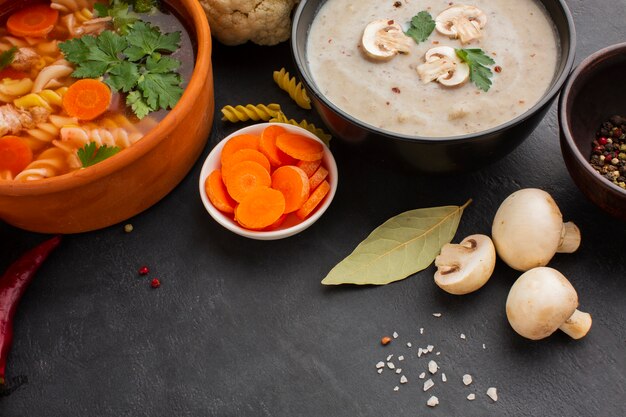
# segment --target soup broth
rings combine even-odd
[[[307,47],[307,61],[313,80],[324,96],[346,113],[370,125],[394,133],[432,137],[454,136],[482,131],[505,123],[526,111],[541,99],[553,80],[559,55],[559,45],[554,27],[543,6],[534,0],[476,0],[466,3],[482,10],[488,18],[480,38],[464,46],[457,40],[433,31],[427,40],[418,44],[411,39],[409,54],[401,54],[388,61],[380,62],[367,59],[361,50],[360,43],[364,28],[374,20],[387,19],[399,22],[405,32],[412,18],[421,11],[428,11],[434,18],[451,5],[448,1],[418,0],[386,1],[327,0],[319,9],[310,29]],[[480,48],[495,61],[491,87],[486,93],[471,82],[455,87],[445,87],[436,82],[423,83],[418,76],[417,67],[424,62],[424,55],[430,48],[449,45],[454,48]]]

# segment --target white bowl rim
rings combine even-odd
[[[213,219],[227,229],[241,236],[258,240],[274,240],[286,238],[299,233],[308,228],[320,218],[329,207],[336,193],[338,182],[338,170],[336,162],[329,148],[315,135],[302,127],[285,123],[257,123],[237,130],[222,139],[209,153],[202,166],[199,177],[199,192],[203,205]],[[269,125],[279,125],[291,132],[301,134],[315,140],[324,146],[324,153],[323,162],[329,173],[328,177],[330,185],[330,191],[321,204],[309,217],[295,225],[283,229],[279,228],[271,231],[257,231],[246,229],[240,226],[233,220],[213,206],[208,197],[205,190],[205,182],[210,173],[219,166],[219,156],[225,143],[234,136],[244,134],[259,134]]]

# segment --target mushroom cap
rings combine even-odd
[[[369,57],[375,60],[382,61],[389,60],[399,53],[408,53],[410,49],[410,38],[404,34],[401,26],[393,20],[387,19],[379,19],[371,22],[365,27],[361,40],[361,45],[364,53]]]
[[[435,258],[435,264],[438,268],[434,276],[435,283],[446,292],[458,295],[466,294],[478,290],[489,280],[495,267],[496,259],[496,252],[492,241],[488,236],[479,234],[467,236],[460,244],[447,244],[443,246],[440,254]]]
[[[434,79],[443,85],[449,87],[458,86],[464,83],[469,79],[470,71],[469,66],[458,57],[454,48],[447,46],[440,46],[429,49],[425,54],[424,58],[426,63],[418,67],[418,72],[423,81],[428,82]],[[441,65],[436,64],[441,61]]]
[[[483,28],[487,22],[487,17],[485,13],[477,7],[468,5],[457,4],[449,7],[443,11],[435,18],[436,30],[442,34],[448,36],[457,36],[457,31],[454,24],[457,19],[464,18],[470,21],[478,29]]]
[[[497,253],[506,264],[519,271],[526,271],[534,267],[547,265],[556,252],[561,241],[563,228],[562,214],[552,197],[545,191],[533,188],[529,188],[516,191],[506,198],[497,210],[492,227],[492,236]]]
[[[547,267],[536,267],[522,274],[511,287],[506,302],[506,312],[509,322],[515,331],[522,336],[534,340],[542,339],[550,335],[572,316],[578,305],[578,297],[576,291],[567,279],[557,270]]]

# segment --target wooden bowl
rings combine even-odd
[[[559,103],[560,144],[565,163],[574,182],[588,199],[605,211],[618,218],[626,221],[626,190],[602,177],[588,162],[592,151],[592,142],[602,123],[614,115],[626,116],[626,84],[623,77],[626,72],[626,43],[621,43],[603,49],[586,58],[572,73],[562,92]]]
[[[100,229],[125,220],[149,208],[169,193],[187,174],[205,147],[212,126],[214,110],[214,96],[211,57],[211,35],[204,11],[196,0],[168,0],[168,4],[175,10],[185,25],[197,50],[194,70],[182,97],[178,103],[160,123],[135,144],[112,157],[93,166],[56,177],[28,182],[0,180],[0,219],[19,228],[41,233],[76,233]],[[18,3],[12,0],[0,1],[0,14],[4,14]]]

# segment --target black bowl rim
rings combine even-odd
[[[611,58],[621,53],[626,53],[626,42],[622,42],[605,47],[593,53],[583,60],[571,73],[563,89],[559,98],[558,109],[559,125],[563,140],[560,141],[569,148],[583,170],[589,176],[598,180],[599,184],[608,187],[615,192],[626,195],[626,190],[611,182],[602,177],[591,165],[588,160],[581,151],[574,140],[570,127],[570,118],[567,110],[567,106],[573,86],[580,81],[582,72],[594,71],[599,63],[603,61]],[[583,75],[582,79],[590,77],[587,75]]]
[[[295,11],[292,21],[290,44],[293,59],[304,84],[311,94],[334,112],[358,127],[373,134],[390,138],[401,141],[431,144],[439,142],[469,142],[488,135],[502,133],[526,121],[552,101],[559,92],[566,81],[573,67],[576,48],[576,31],[572,15],[564,0],[557,0],[561,10],[567,22],[569,46],[567,53],[567,60],[561,71],[549,90],[530,108],[518,116],[504,123],[488,129],[468,134],[451,136],[433,137],[401,134],[376,128],[357,119],[340,109],[321,94],[315,85],[314,81],[300,68],[306,68],[305,59],[297,53],[298,47],[297,29],[304,8],[309,0],[301,0]]]

